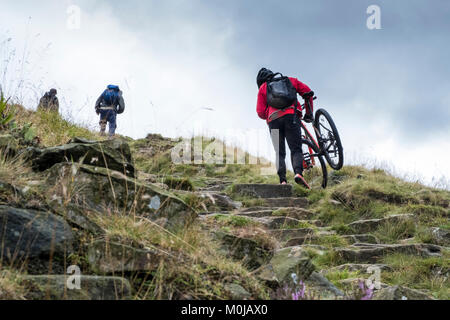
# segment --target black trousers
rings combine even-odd
[[[288,181],[286,179],[286,165],[285,161],[286,155],[286,140],[291,152],[291,158],[292,164],[295,174],[303,174],[303,156],[301,138],[302,140],[301,133],[300,120],[299,118],[296,124],[293,123],[294,115],[290,114],[277,119],[269,123],[272,141],[274,146],[277,157],[276,163],[279,177],[280,177],[280,182]]]

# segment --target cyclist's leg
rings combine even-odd
[[[276,163],[278,176],[280,177],[280,183],[287,182],[286,175],[286,165],[285,161],[286,155],[285,129],[284,127],[282,117],[269,123],[269,126],[271,133],[272,142],[275,149],[276,155]]]
[[[303,156],[302,145],[301,128],[298,122],[295,125],[293,122],[293,115],[284,116],[285,120],[285,136],[291,152],[291,159],[293,168],[295,174],[303,175]]]

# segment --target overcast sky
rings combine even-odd
[[[200,132],[225,138],[243,145],[253,153],[273,157],[265,123],[256,116],[256,74],[262,66],[296,77],[310,86],[319,98],[316,102],[316,108],[324,107],[332,114],[341,132],[349,163],[384,164],[411,178],[423,176],[427,183],[445,176],[448,185],[450,176],[450,60],[450,1],[388,0],[299,1],[203,0],[114,1],[93,0],[65,1],[58,0],[24,1],[0,0],[0,81],[7,94],[19,99],[29,108],[35,108],[39,96],[50,87],[58,88],[63,113],[94,127],[98,122],[93,107],[96,99],[109,83],[118,84],[124,92],[127,110],[118,120],[118,132],[136,138],[144,137],[148,133],[158,133],[172,137]],[[367,29],[367,7],[377,4],[381,10],[381,30]],[[74,5],[81,9],[80,27],[73,29],[74,15],[66,10]],[[261,138],[256,142],[248,142],[249,132]]]

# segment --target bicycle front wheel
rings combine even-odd
[[[315,122],[315,128],[316,134],[320,148],[326,159],[329,165],[335,170],[339,170],[343,167],[344,161],[343,147],[341,141],[337,128],[332,118],[328,112],[324,109],[320,109],[316,111]]]
[[[309,140],[302,139],[303,165],[304,170],[308,172],[312,172],[318,169],[322,178],[322,187],[325,189],[327,186],[327,182],[328,176],[326,163],[323,156],[321,155],[319,150],[316,145]]]

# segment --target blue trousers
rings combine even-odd
[[[106,129],[106,124],[109,123],[109,136],[111,136],[115,135],[115,131],[117,127],[116,120],[117,115],[116,111],[112,110],[99,110],[100,114],[100,122],[101,130],[103,133]]]

